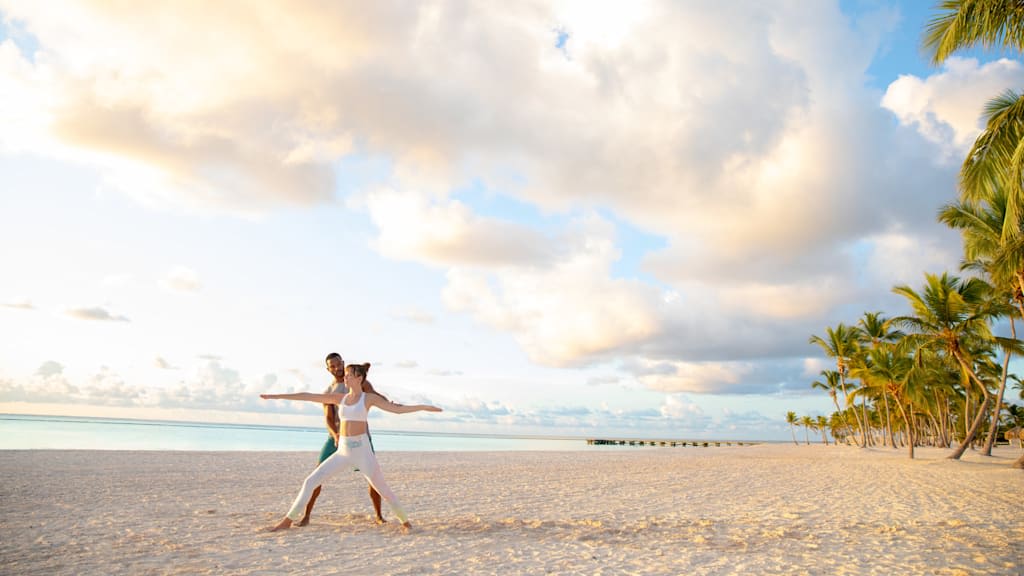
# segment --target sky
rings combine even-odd
[[[922,286],[925,273],[956,272],[961,256],[960,235],[935,222],[938,208],[956,198],[956,170],[980,128],[985,101],[1024,80],[1019,59],[999,53],[968,53],[933,68],[919,49],[921,30],[933,13],[925,1],[420,2],[133,2],[0,0],[0,412],[303,425],[319,425],[316,404],[259,400],[259,392],[320,391],[331,381],[322,359],[334,350],[350,362],[370,362],[373,385],[398,402],[438,404],[443,414],[373,415],[374,428],[445,432],[782,440],[791,436],[784,414],[828,415],[834,410],[828,395],[809,387],[831,363],[808,338],[872,310],[892,317],[909,311],[893,285]]]

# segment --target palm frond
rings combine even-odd
[[[1024,25],[1022,25],[1022,8],[1020,0],[945,0],[937,5],[941,13],[928,22],[923,40],[923,47],[932,53],[932,64],[940,64],[955,52],[961,49],[977,46],[988,48],[999,46],[1020,51],[1024,43]]]

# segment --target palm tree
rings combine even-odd
[[[896,449],[896,442],[889,424],[889,407],[887,395],[902,409],[901,403],[906,395],[905,391],[907,375],[911,368],[912,361],[908,355],[903,352],[901,348],[891,344],[884,344],[870,351],[868,357],[870,361],[864,363],[853,372],[870,390],[877,390],[882,398],[890,444]],[[904,413],[904,421],[909,429],[910,424]]]
[[[1016,254],[1019,259],[1024,250],[1021,222],[1024,209],[1024,94],[1009,90],[988,103],[985,110],[986,128],[974,143],[961,169],[961,198],[975,202],[989,200],[1001,194],[1005,195],[1005,214],[999,236],[1003,254]],[[1024,46],[1024,11],[1019,0],[945,0],[937,6],[944,11],[928,23],[924,40],[925,48],[932,51],[933,64],[941,63],[958,50],[976,46],[991,48],[998,46],[1020,52]],[[1024,316],[1024,307],[1019,296],[1024,293],[1024,269],[1017,267],[1015,298]],[[1024,469],[1024,455],[1013,466]],[[998,278],[992,278],[997,285],[1002,284]]]
[[[849,433],[849,426],[847,420],[840,411],[832,413],[828,420],[828,424],[834,440],[834,445],[838,446],[841,441],[845,441]]]
[[[1009,224],[1006,212],[1006,196],[1003,188],[996,188],[984,203],[960,202],[945,206],[940,212],[939,220],[953,228],[962,230],[964,242],[964,261],[960,268],[977,270],[990,279],[994,289],[992,306],[1003,307],[1001,315],[1009,316],[1012,339],[1016,341],[1016,330],[1011,304],[1015,304],[1020,316],[1024,319],[1024,246],[1024,235],[1019,235],[1007,241],[1002,235],[1004,228]],[[989,456],[996,437],[999,415],[1002,408],[1002,397],[1005,389],[1012,349],[1005,349],[1004,354],[1003,369],[995,399],[991,421],[983,453]],[[1021,228],[1021,222],[1016,222],[1016,227]]]
[[[805,444],[809,446],[809,436],[808,434],[810,429],[815,427],[815,421],[810,416],[807,415],[800,417],[800,425],[805,428]]]
[[[923,42],[925,49],[932,51],[932,64],[941,64],[956,51],[977,46],[988,48],[1000,46],[1020,52],[1024,46],[1024,14],[1018,0],[943,0],[936,8],[947,11],[932,19],[926,26],[926,32]]]
[[[883,345],[895,342],[905,335],[900,331],[892,329],[892,322],[883,316],[881,312],[865,312],[858,322],[862,342],[869,344],[871,350],[877,350]],[[891,421],[889,413],[888,401],[883,389],[880,394],[885,410],[885,428],[889,432],[891,441]],[[862,398],[862,412],[865,408],[866,398]]]
[[[830,327],[826,328],[827,339],[813,334],[809,340],[810,344],[818,344],[824,351],[828,357],[835,359],[838,373],[840,374],[840,384],[848,404],[850,400],[845,376],[849,368],[849,364],[852,358],[857,355],[859,348],[859,330],[841,323],[834,329]],[[861,441],[860,446],[866,447],[866,434],[865,425],[854,410],[854,415],[860,430]]]
[[[829,444],[826,431],[829,425],[829,421],[826,417],[822,415],[817,415],[815,422],[815,428],[821,431],[823,444],[827,446]]]
[[[905,338],[906,344],[918,354],[925,350],[937,351],[947,355],[955,360],[969,381],[977,386],[982,394],[983,400],[961,444],[948,458],[959,459],[972,442],[986,414],[991,394],[973,368],[972,346],[979,341],[993,341],[988,322],[991,314],[980,306],[984,296],[992,288],[979,278],[969,278],[965,280],[943,273],[941,277],[927,273],[924,290],[920,293],[905,285],[895,287],[893,291],[908,298],[915,315],[895,317],[892,322],[908,329],[910,333]]]
[[[837,397],[837,393],[840,388],[840,372],[833,370],[823,370],[819,373],[824,377],[824,382],[820,381],[812,382],[811,387],[824,389],[828,392],[830,397],[833,402],[836,409],[836,413],[842,417],[842,411],[838,404]],[[844,425],[849,426],[843,417]]]
[[[976,140],[961,169],[961,193],[964,198],[975,200],[986,197],[998,189],[1005,189],[1007,196],[1007,214],[1011,222],[1018,222],[1024,206],[1024,109],[1024,94],[1008,90],[988,103],[985,110],[986,128]],[[956,51],[979,46],[987,49],[998,47],[1020,52],[1024,46],[1024,11],[1017,0],[945,0],[937,7],[943,11],[927,24],[923,43],[926,50],[931,51],[933,64],[941,64]],[[1011,226],[1003,229],[1002,238],[1008,239],[1019,235],[1019,228]]]
[[[795,445],[799,445],[795,437],[795,425],[798,420],[796,413],[792,411],[788,411],[786,415],[786,421],[791,427],[791,434]]]

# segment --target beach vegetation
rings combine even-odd
[[[798,418],[795,412],[789,411],[786,415],[786,422],[790,425],[792,437],[794,444],[798,445],[795,434],[795,427],[798,422]]]
[[[1019,407],[1002,403],[1008,384],[1019,387],[1020,377],[1009,372],[1012,357],[1024,355],[1024,347],[1016,332],[1016,320],[1024,320],[1024,92],[1007,90],[991,99],[981,112],[985,127],[971,147],[960,169],[958,198],[941,209],[937,220],[960,232],[963,242],[962,277],[946,272],[939,274],[926,273],[922,288],[900,285],[892,290],[905,298],[911,312],[887,319],[878,312],[865,313],[853,330],[841,324],[810,340],[836,361],[840,387],[846,397],[846,407],[829,420],[839,423],[851,407],[859,429],[858,446],[876,445],[905,446],[912,459],[915,445],[955,446],[948,458],[959,459],[967,449],[980,443],[983,454],[990,455],[1006,413],[1016,418]],[[1020,54],[1024,45],[1024,13],[1018,0],[945,0],[936,4],[937,14],[926,26],[922,44],[936,66],[958,51],[971,48],[999,49]],[[993,327],[1003,322],[1009,323],[1010,337],[997,336]],[[811,384],[816,388],[830,389],[827,381]],[[1024,469],[1024,454],[1013,465]],[[898,425],[893,425],[893,407],[898,414]]]

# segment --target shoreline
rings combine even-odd
[[[311,454],[291,452],[87,451],[0,450],[0,497],[6,503],[0,515],[0,556],[8,573],[87,574],[342,574],[356,567],[366,572],[401,574],[923,574],[1020,574],[1024,568],[1024,472],[1009,467],[1021,450],[1001,445],[990,459],[969,451],[961,462],[944,459],[949,450],[924,448],[913,461],[901,450],[810,445],[762,444],[711,450],[655,449],[590,452],[390,452],[378,454],[385,476],[409,513],[415,531],[403,536],[385,504],[386,526],[373,524],[364,481],[357,473],[342,473],[327,482],[310,526],[274,533],[262,531],[280,519],[316,459]]]
[[[327,434],[322,425],[286,426],[272,423],[266,424],[195,422],[117,418],[0,414],[0,449],[69,449],[132,450],[143,449],[166,450],[291,451],[305,452],[319,448]],[[457,432],[439,430],[395,429],[371,426],[376,448],[383,451],[423,450],[468,451],[506,450],[513,451],[538,449],[551,450],[591,450],[622,444],[652,444],[651,436],[623,437],[619,443],[594,442],[593,437],[556,434],[507,433]],[[653,440],[668,447],[683,444],[751,444],[758,441],[709,439],[676,439]]]

